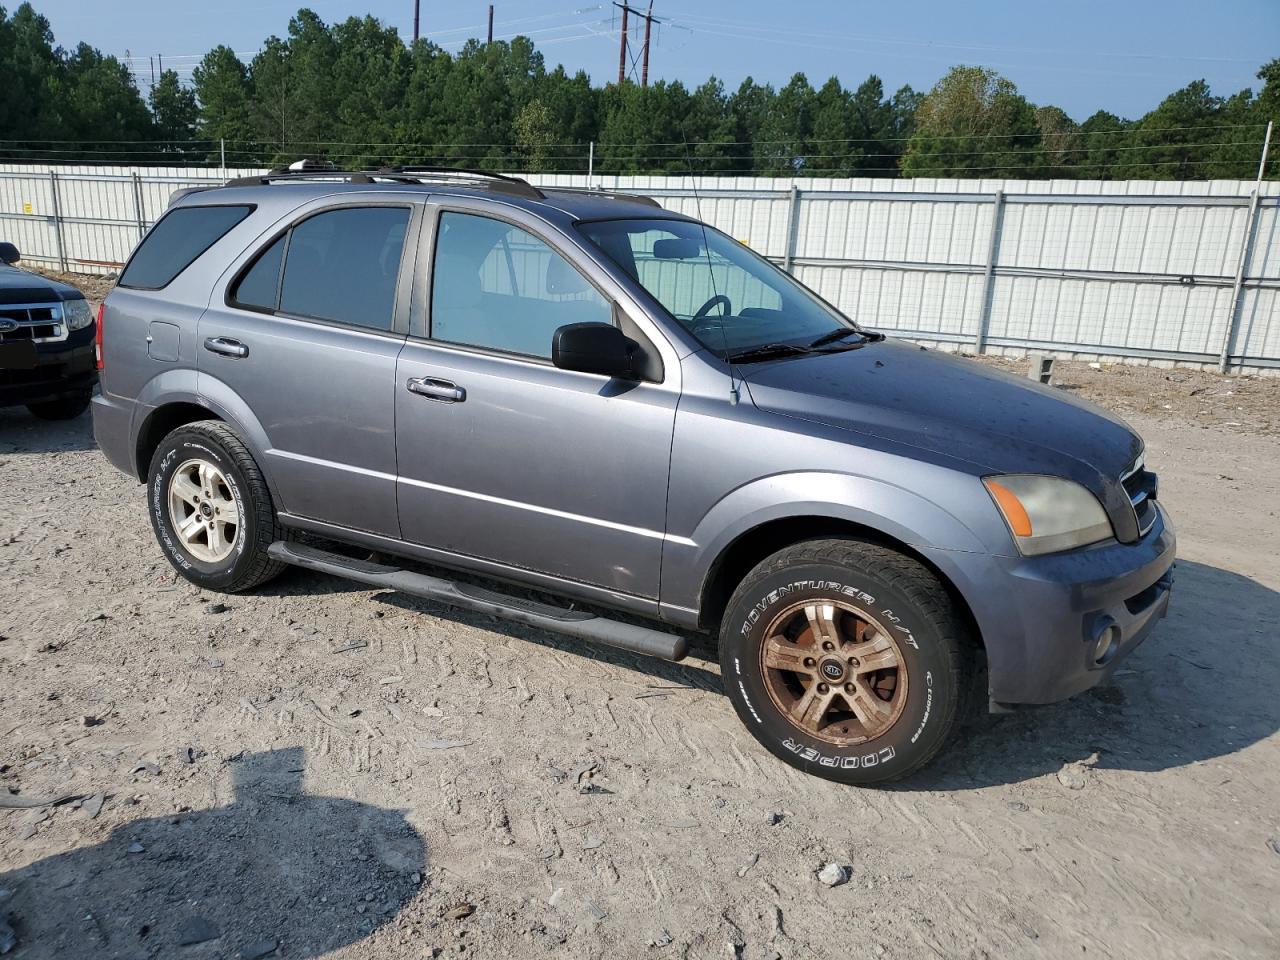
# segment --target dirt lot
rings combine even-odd
[[[295,570],[250,595],[217,598],[176,580],[152,539],[141,488],[114,471],[94,449],[88,416],[61,426],[0,410],[0,788],[0,801],[86,797],[54,806],[0,810],[0,920],[12,918],[19,958],[227,958],[270,949],[286,957],[423,958],[444,955],[694,958],[1275,957],[1280,951],[1280,674],[1275,645],[1280,612],[1280,383],[1135,367],[1113,375],[1072,364],[1061,382],[1122,409],[1143,433],[1182,541],[1172,614],[1108,686],[1066,704],[984,722],[924,777],[888,790],[853,790],[802,776],[769,757],[738,724],[710,661],[671,665],[587,648],[524,628]],[[813,874],[828,861],[850,866],[851,882],[828,889]]]

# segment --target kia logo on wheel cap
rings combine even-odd
[[[842,666],[839,662],[832,660],[828,660],[823,663],[821,667],[822,672],[825,677],[830,680],[838,680],[842,678],[844,671]]]

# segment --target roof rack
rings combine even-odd
[[[463,180],[485,185],[499,191],[535,199],[545,199],[543,192],[521,178],[478,169],[430,165],[392,165],[366,171],[369,175],[423,182],[434,180],[441,182]]]
[[[546,189],[556,192],[600,196],[616,199],[633,201],[661,209],[661,204],[649,196],[613,190],[608,190],[596,187],[572,187],[550,186]]]
[[[469,185],[482,185],[501,192],[536,199],[544,199],[544,194],[525,180],[512,176],[477,169],[421,165],[394,165],[358,171],[342,170],[327,161],[299,160],[286,167],[274,169],[265,174],[241,177],[228,180],[226,186],[256,186],[289,181],[334,181],[358,184],[370,184],[380,181],[390,181],[402,183],[423,183],[433,181],[441,183],[465,182]]]

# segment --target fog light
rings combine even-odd
[[[1094,629],[1094,637],[1092,654],[1094,665],[1102,666],[1113,657],[1119,645],[1121,634],[1120,627],[1109,617],[1104,617],[1099,619]]]

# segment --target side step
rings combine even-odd
[[[683,637],[628,623],[606,619],[589,613],[561,608],[493,591],[465,583],[459,583],[373,562],[353,559],[334,553],[295,543],[276,541],[269,546],[268,554],[278,561],[447,604],[504,618],[588,641],[672,661],[684,660],[688,652],[688,641]]]

